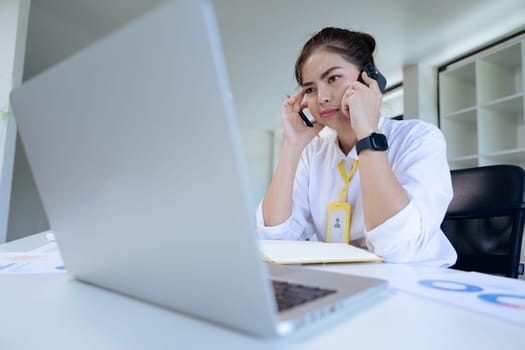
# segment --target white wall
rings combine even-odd
[[[45,231],[49,229],[49,224],[39,195],[32,175],[24,149],[19,137],[17,137],[16,144],[15,160],[13,166],[12,193],[10,204],[7,232],[7,241],[11,241],[20,238],[39,232]]]
[[[8,96],[11,89],[21,84],[25,48],[25,44],[29,7],[29,0],[0,0],[0,111],[9,112]],[[13,170],[16,134],[16,124],[14,118],[5,112],[5,117],[0,118],[0,242],[4,242],[7,237],[7,227]]]
[[[27,50],[24,65],[24,80],[28,79],[90,44],[165,0],[79,0],[31,0],[31,7],[29,17],[29,25],[27,39]]]
[[[273,154],[274,132],[270,130],[242,129],[241,136],[244,148],[248,170],[250,177],[251,187],[253,191],[253,198],[254,202],[250,204],[255,209],[265,194],[273,172]]]
[[[405,119],[421,119],[437,126],[438,122],[437,101],[437,67],[423,64],[417,64],[404,67],[403,76],[403,91],[404,113]]]

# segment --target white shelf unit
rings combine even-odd
[[[440,126],[446,139],[449,164],[452,169],[498,164],[513,164],[525,167],[525,130],[524,126],[525,84],[524,76],[525,66],[525,34],[449,65],[439,72],[439,90]]]

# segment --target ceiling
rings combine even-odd
[[[389,81],[389,86],[402,82],[403,68],[414,64],[439,65],[510,34],[525,29],[525,6],[522,0],[464,0],[460,1],[442,0],[370,0],[359,2],[344,0],[214,0],[217,17],[230,77],[231,86],[241,127],[251,129],[275,129],[280,127],[279,106],[287,93],[291,93],[297,88],[293,76],[293,65],[303,43],[313,33],[326,26],[338,26],[371,33],[377,40],[376,64]],[[148,1],[134,0],[32,0],[25,64],[25,78],[29,78],[123,24],[163,0]]]

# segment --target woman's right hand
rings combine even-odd
[[[283,103],[281,108],[283,129],[284,131],[284,139],[286,143],[291,146],[296,146],[302,149],[324,128],[324,125],[316,122],[312,128],[305,125],[298,112],[307,107],[306,103],[303,100],[305,94],[305,90],[303,88],[300,92],[293,96],[286,99]]]
[[[281,224],[287,220],[292,213],[292,196],[295,176],[302,152],[306,146],[325,126],[317,123],[312,127],[306,126],[300,116],[299,111],[306,107],[306,103],[302,103],[305,93],[304,89],[294,96],[287,98],[283,103],[281,109],[284,134],[284,140],[275,172],[262,203],[262,209],[265,226],[275,226]]]

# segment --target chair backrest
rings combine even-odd
[[[475,271],[494,274],[498,274],[516,278],[520,267],[520,255],[525,219],[525,172],[521,167],[512,165],[493,165],[466,169],[452,170],[451,173],[454,195],[441,226],[442,229],[458,253],[458,259],[453,268],[468,271]]]

